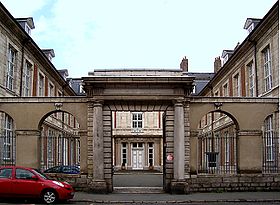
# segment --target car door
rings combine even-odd
[[[13,185],[13,193],[19,196],[36,197],[38,197],[40,194],[42,187],[42,186],[38,177],[37,176],[35,180],[34,177],[35,176],[36,176],[33,172],[27,169],[21,168],[16,168],[15,173],[15,177]]]
[[[8,196],[12,194],[12,180],[13,182],[12,175],[12,170],[14,169],[10,168],[1,168],[0,171],[0,197],[1,195],[4,196]]]

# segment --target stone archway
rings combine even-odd
[[[175,160],[166,162],[166,166],[164,171],[166,174],[166,185],[165,189],[168,191],[172,190],[180,189],[180,184],[177,186],[185,177],[185,171],[188,170],[189,158],[185,151],[185,147],[188,143],[188,125],[184,125],[188,119],[189,111],[185,96],[191,92],[193,78],[188,76],[164,77],[149,77],[145,76],[129,77],[95,77],[83,77],[84,87],[89,98],[91,98],[91,103],[88,115],[90,116],[88,120],[90,122],[89,133],[89,144],[92,144],[92,153],[89,152],[89,158],[92,158],[92,163],[89,171],[92,175],[93,180],[90,184],[91,191],[105,193],[113,191],[112,178],[112,153],[111,110],[120,108],[122,111],[125,106],[127,110],[140,110],[144,109],[163,110],[167,107],[169,108],[165,111],[166,117],[165,129],[166,139],[166,153],[171,153]]]

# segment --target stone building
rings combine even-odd
[[[237,45],[233,50],[224,50],[222,54],[222,60],[220,57],[216,58],[214,63],[215,69],[215,75],[199,94],[200,96],[219,97],[260,97],[264,98],[269,97],[279,97],[279,32],[278,3],[276,3],[263,19],[248,18],[245,23],[244,27],[248,32],[248,36],[242,43]],[[200,125],[199,145],[200,153],[199,158],[200,172],[213,172],[237,173],[236,139],[237,141],[236,125],[229,115],[219,112],[206,114],[201,120]],[[277,111],[263,119],[263,126],[261,130],[255,130],[256,133],[246,133],[250,136],[254,136],[257,133],[262,133],[263,146],[262,169],[262,173],[278,173],[280,168],[279,161],[279,112]]]
[[[67,70],[58,71],[54,66],[51,61],[55,55],[53,49],[40,49],[31,37],[32,31],[35,27],[35,25],[32,17],[15,19],[5,8],[0,2],[0,32],[1,30],[0,40],[0,97],[48,97],[71,96],[76,95],[72,88],[66,83]],[[58,112],[44,117],[41,124],[37,126],[41,128],[41,147],[42,151],[41,160],[41,168],[45,168],[64,163],[77,163],[77,150],[70,150],[70,141],[66,136],[74,140],[74,144],[78,143],[77,136],[78,124],[74,117],[67,113]],[[10,115],[1,111],[0,123],[1,136],[0,155],[0,164],[16,164],[16,134],[17,127]]]
[[[67,159],[78,156],[81,169],[81,174],[67,178],[76,188],[93,192],[106,193],[114,191],[114,169],[154,169],[162,171],[164,191],[174,193],[186,193],[200,191],[228,191],[279,190],[280,185],[279,164],[279,81],[279,3],[277,2],[262,20],[247,19],[244,27],[250,30],[249,36],[232,50],[225,50],[222,55],[223,59],[215,58],[215,74],[190,73],[188,66],[188,59],[184,56],[179,69],[133,69],[97,70],[80,79],[67,79],[83,96],[75,96],[73,91],[66,82],[67,70],[56,71],[50,60],[55,54],[50,50],[42,51],[4,7],[0,5],[1,39],[0,59],[2,76],[1,87],[2,96],[0,102],[0,109],[4,114],[5,123],[4,130],[6,136],[1,153],[6,161],[7,153],[15,153],[16,158],[13,164],[43,168],[53,163],[71,163]],[[25,56],[29,59],[32,76],[32,87],[25,86],[18,77],[29,75],[23,73]],[[51,128],[60,131],[61,125],[64,133],[78,135],[78,142],[72,144],[47,129]],[[15,136],[16,146],[12,152],[9,150],[11,136]],[[64,145],[68,145],[78,151],[72,155],[65,149],[61,149]],[[21,87],[32,93],[31,97],[24,97]],[[41,133],[49,133],[46,138],[41,138]],[[75,118],[70,118],[65,113],[71,113]],[[22,82],[30,82],[26,76]],[[48,96],[52,92],[56,97]]]

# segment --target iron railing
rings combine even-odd
[[[79,165],[80,163],[80,138],[76,136],[72,135],[66,135],[64,136],[41,136],[41,169],[44,170],[54,166],[63,165]]]
[[[199,136],[198,139],[198,174],[233,174],[237,173],[236,146],[236,137],[235,132],[231,133],[225,132],[227,133],[217,132],[213,133],[209,132]]]
[[[264,132],[263,137],[262,135],[263,143],[263,173],[279,173],[280,171],[280,167],[279,162],[280,158],[279,139],[280,141],[279,134],[279,133],[274,131],[268,134]]]
[[[1,166],[10,165],[15,165],[16,159],[16,139],[14,134],[9,134],[11,135],[1,135],[0,138],[0,164]]]

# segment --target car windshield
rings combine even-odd
[[[33,169],[34,172],[38,175],[44,179],[52,179],[46,175],[42,173],[38,170],[37,169]]]

